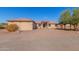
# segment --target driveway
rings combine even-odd
[[[0,30],[0,51],[75,51],[73,50],[78,51],[79,51],[79,32],[71,31],[56,30],[50,30],[46,29],[48,30],[37,30],[29,31],[19,32],[21,33],[17,32],[15,32],[9,33],[11,32],[7,32],[4,30]]]

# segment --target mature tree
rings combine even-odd
[[[69,10],[67,10],[63,12],[60,17],[60,22],[59,20],[60,24],[63,24],[64,25],[64,29],[65,29],[65,25],[68,24],[70,24],[71,20],[71,15]]]
[[[79,9],[75,9],[73,10],[72,19],[72,23],[74,26],[75,31],[76,30],[79,22]]]

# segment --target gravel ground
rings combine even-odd
[[[78,32],[74,31],[70,31],[58,30],[40,30],[26,31],[19,33],[20,32],[15,32],[9,33],[11,32],[7,32],[4,30],[0,30],[0,51],[79,51],[79,32],[77,31]]]

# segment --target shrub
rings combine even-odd
[[[0,25],[0,29],[5,29],[5,27],[1,26]]]
[[[5,28],[7,24],[3,23],[0,23],[0,29],[5,29]]]
[[[14,32],[18,30],[18,26],[15,24],[9,24],[11,25],[7,25],[6,28],[9,32]]]

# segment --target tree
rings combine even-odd
[[[74,29],[77,30],[77,28],[79,21],[79,9],[75,9],[73,10],[72,19],[72,24],[74,25]]]
[[[71,15],[69,10],[67,10],[63,12],[60,17],[60,22],[59,20],[60,24],[63,24],[64,25],[64,29],[65,29],[65,25],[70,23],[71,19]]]

